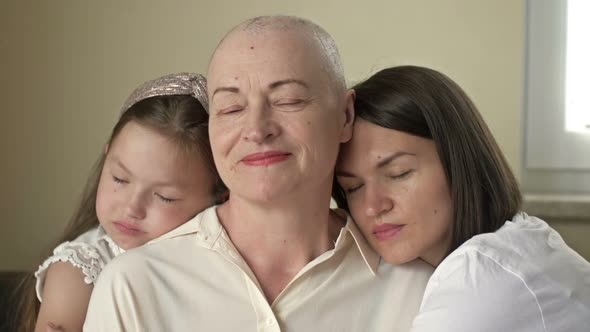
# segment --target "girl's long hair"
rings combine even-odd
[[[226,188],[220,179],[215,167],[210,146],[208,132],[208,115],[204,108],[194,97],[186,95],[170,95],[147,98],[136,103],[123,113],[114,127],[107,144],[111,145],[126,124],[132,121],[154,129],[167,136],[180,147],[182,152],[192,154],[196,153],[202,156],[212,176],[216,178],[215,185],[211,190],[213,199],[212,204],[220,203],[226,195]],[[95,207],[97,191],[100,177],[106,157],[106,153],[102,153],[93,167],[88,178],[79,203],[69,222],[53,247],[66,241],[72,241],[82,234],[98,226],[99,222],[96,213]],[[37,298],[35,288],[36,280],[33,272],[26,275],[21,281],[14,292],[14,314],[10,315],[15,320],[14,325],[17,331],[27,332],[34,331],[40,304]],[[47,252],[44,258],[51,256],[52,252]]]

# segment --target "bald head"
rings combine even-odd
[[[236,34],[245,33],[256,36],[272,33],[283,33],[293,35],[306,40],[308,46],[315,48],[321,59],[322,68],[327,76],[334,89],[343,93],[346,89],[346,83],[340,56],[336,45],[333,38],[320,26],[308,20],[302,18],[291,16],[261,16],[246,20],[232,29],[222,40],[217,47],[214,56],[218,49],[222,47],[226,41]]]

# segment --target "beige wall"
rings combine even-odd
[[[2,114],[0,143],[2,159],[0,166],[0,270],[31,269],[67,221],[76,202],[89,169],[97,157],[116,118],[118,110],[129,91],[142,81],[170,72],[193,71],[204,73],[211,51],[227,29],[245,18],[256,15],[280,13],[304,16],[318,22],[333,34],[340,47],[348,79],[354,82],[385,66],[411,64],[431,66],[448,74],[467,90],[481,110],[515,169],[520,169],[521,160],[524,0],[480,1],[467,0],[359,1],[354,2],[305,0],[293,1],[260,0],[254,1],[167,1],[119,0],[97,1],[56,0],[52,1],[4,0],[0,4],[0,58]]]
[[[549,220],[549,224],[557,230],[570,247],[576,251],[587,260],[590,260],[590,245],[589,241],[590,235],[590,220]]]

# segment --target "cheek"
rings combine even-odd
[[[210,140],[213,153],[223,155],[228,146],[235,139],[237,128],[234,126],[225,126],[223,122],[217,121],[214,125],[210,126]]]
[[[95,204],[96,214],[98,219],[101,224],[108,218],[108,213],[111,209],[112,201],[112,195],[109,191],[108,185],[104,183],[102,178],[98,186],[96,200]]]
[[[354,220],[358,223],[363,225],[369,223],[369,222],[368,218],[365,218],[364,213],[364,208],[362,204],[362,200],[356,196],[361,196],[359,195],[354,195],[352,196],[353,197],[349,196],[346,197],[348,206],[349,206],[350,212]]]
[[[191,202],[191,204],[181,205],[169,204],[171,205],[164,205],[158,202],[153,202],[159,204],[154,206],[153,206],[150,212],[150,217],[154,222],[153,229],[157,236],[161,235],[185,223],[197,214],[212,204],[212,196],[208,193],[196,196],[191,196],[185,200],[187,202]]]
[[[150,212],[152,220],[154,220],[153,230],[154,236],[158,236],[162,235],[188,221],[189,216],[182,210],[174,207],[173,205],[169,207],[163,207],[153,208]]]
[[[452,207],[452,202],[447,188],[443,185],[437,186],[433,184],[430,188],[432,190],[423,193],[423,202],[419,212],[419,219],[421,222],[420,229],[422,234],[424,234],[422,242],[429,242],[425,244],[436,244],[436,242],[443,241],[449,233],[451,227],[453,214]]]

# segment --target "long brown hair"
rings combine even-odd
[[[517,181],[497,143],[474,104],[462,89],[446,75],[428,68],[413,66],[400,66],[382,70],[353,88],[356,92],[355,108],[356,116],[376,125],[433,140],[435,145],[449,184],[453,207],[453,231],[450,252],[475,235],[496,231],[519,211],[522,198]],[[339,206],[347,208],[344,191],[335,183],[333,194]]]
[[[132,121],[147,127],[154,129],[167,136],[180,147],[184,153],[192,154],[197,153],[203,157],[212,176],[216,178],[215,185],[211,190],[212,196],[212,204],[220,203],[226,190],[220,179],[214,164],[208,136],[208,114],[198,100],[188,95],[169,95],[152,97],[141,100],[133,105],[123,113],[114,127],[107,144],[112,144],[126,124]],[[97,191],[100,177],[106,157],[105,152],[101,154],[91,171],[81,197],[79,204],[62,234],[55,244],[73,240],[82,234],[99,225],[95,207]],[[36,297],[34,273],[30,273],[21,282],[15,293],[17,297],[16,314],[16,325],[18,331],[28,332],[34,330],[37,316],[41,305]],[[50,256],[52,252],[48,252],[45,257]]]

